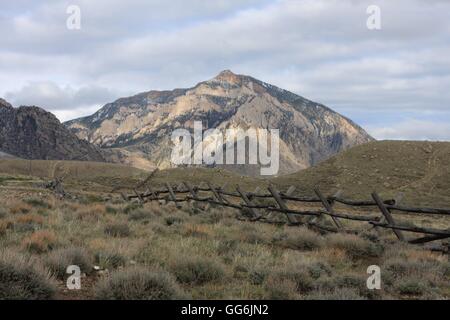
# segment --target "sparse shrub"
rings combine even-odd
[[[248,275],[250,283],[254,284],[255,285],[262,285],[266,279],[269,274],[269,272],[267,269],[263,268],[258,268],[250,271]]]
[[[5,236],[8,228],[8,225],[6,221],[0,221],[0,237],[4,236],[4,234]]]
[[[387,272],[384,273],[393,280],[407,278],[419,278],[427,281],[432,286],[440,285],[444,281],[448,280],[448,274],[446,277],[446,264],[435,260],[417,259],[409,258],[391,258],[386,260],[383,265],[383,269]]]
[[[252,244],[263,244],[267,242],[267,239],[264,234],[265,233],[259,232],[256,230],[249,230],[251,231],[244,232],[240,234],[240,239],[245,242]]]
[[[186,298],[184,294],[170,274],[160,270],[152,270],[134,267],[113,272],[106,278],[99,281],[95,289],[95,296],[97,299],[110,300],[173,300]]]
[[[240,226],[237,234],[237,238],[241,241],[246,242],[252,244],[261,244],[270,243],[271,235],[269,235],[263,227],[256,224],[249,223],[245,223]]]
[[[225,255],[236,249],[238,245],[238,241],[234,239],[222,239],[218,244],[217,249],[217,253],[220,255]]]
[[[77,219],[82,220],[92,220],[97,221],[103,216],[106,214],[106,209],[104,205],[100,204],[97,204],[89,206],[83,208],[78,211],[76,215]]]
[[[0,219],[2,219],[6,217],[7,216],[7,212],[2,208],[0,208]]]
[[[444,277],[449,278],[450,278],[450,262],[443,264],[442,267],[442,272]]]
[[[152,216],[153,215],[149,212],[141,209],[137,209],[129,214],[128,219],[130,221],[136,221],[147,220],[151,218]]]
[[[347,289],[357,290],[359,296],[371,299],[379,298],[381,292],[377,290],[369,290],[367,287],[367,277],[364,275],[346,273],[344,274],[339,274],[331,278],[322,279],[318,281],[317,285],[321,291],[326,291],[331,292],[337,288],[340,289],[349,288]]]
[[[25,199],[24,202],[32,206],[33,207],[35,207],[47,209],[51,208],[51,205],[45,201],[41,199],[37,198],[27,198],[29,199]]]
[[[417,296],[423,295],[426,291],[426,286],[420,279],[410,278],[404,278],[406,279],[401,279],[395,284],[395,288],[398,293],[402,295],[406,295]]]
[[[213,224],[217,224],[218,223],[222,220],[224,214],[216,209],[209,209],[207,213],[199,216],[199,219],[201,223]]]
[[[125,214],[129,214],[134,211],[143,207],[142,204],[133,202],[135,203],[131,203],[124,207],[123,211]]]
[[[53,299],[55,296],[56,289],[52,280],[47,272],[33,261],[31,261],[20,255],[8,251],[0,252],[0,300],[36,300]]]
[[[73,265],[79,266],[82,272],[88,274],[92,272],[93,263],[91,255],[85,249],[76,247],[72,247],[68,248],[62,248],[51,252],[48,256],[46,260],[46,264],[49,269],[53,272],[55,276],[62,279],[67,275],[66,272],[68,266]]]
[[[126,237],[130,236],[131,232],[131,231],[128,225],[124,223],[113,223],[106,225],[104,230],[105,234],[106,234],[113,237]]]
[[[307,270],[303,269],[290,269],[284,268],[282,269],[274,270],[269,277],[269,279],[273,278],[273,281],[279,281],[288,280],[295,283],[295,288],[296,292],[301,293],[305,293],[310,291],[314,288],[313,281]]]
[[[379,244],[375,244],[369,241],[355,235],[345,234],[332,234],[327,237],[327,242],[330,246],[341,249],[346,251],[349,256],[354,259],[361,259],[380,256],[383,252],[383,248]]]
[[[286,247],[291,249],[302,250],[312,250],[317,249],[321,247],[323,242],[320,235],[312,231],[305,228],[293,228],[286,231],[286,236],[281,238],[278,242],[281,246]]]
[[[118,213],[118,209],[112,206],[107,205],[105,208],[106,212],[106,213],[111,214],[116,214]]]
[[[104,200],[101,196],[89,194],[90,195],[86,195],[83,199],[82,197],[81,201],[84,204],[99,203],[104,202]]]
[[[181,224],[183,221],[183,219],[179,217],[175,216],[169,216],[164,219],[164,220],[167,226],[170,226],[176,224]]]
[[[264,284],[264,288],[266,292],[267,299],[276,300],[291,300],[299,298],[297,291],[296,284],[293,280],[288,279],[284,279],[280,280],[272,277],[267,280]]]
[[[184,234],[187,236],[195,237],[200,238],[208,238],[210,234],[210,227],[209,225],[205,225],[188,223],[184,225]]]
[[[36,253],[43,253],[48,251],[52,249],[56,246],[57,239],[54,233],[50,231],[46,230],[41,230],[35,232],[28,237],[23,240],[23,246],[31,252]]]
[[[28,204],[24,203],[20,201],[21,202],[16,202],[11,205],[10,209],[10,213],[15,214],[24,214],[28,213],[32,210],[32,206]]]
[[[179,257],[171,266],[172,271],[176,277],[178,281],[182,283],[195,284],[202,284],[220,279],[225,275],[224,267],[218,262],[214,260],[208,258],[200,257]]]
[[[322,276],[327,275],[327,276],[331,275],[332,270],[330,266],[326,263],[321,262],[317,262],[308,266],[308,270],[310,275],[313,279],[318,279]]]
[[[115,269],[121,266],[125,266],[126,262],[126,258],[120,254],[119,253],[105,252],[97,252],[95,256],[95,262],[103,269]]]

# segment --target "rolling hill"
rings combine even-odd
[[[308,195],[314,187],[318,187],[331,195],[341,189],[343,196],[355,197],[363,199],[367,199],[371,192],[375,190],[386,196],[394,197],[401,196],[404,203],[450,207],[450,142],[385,141],[377,141],[355,147],[339,154],[313,167],[298,172],[273,179],[272,182],[278,185],[295,185],[299,191]]]

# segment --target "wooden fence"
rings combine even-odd
[[[155,201],[168,203],[173,202],[178,208],[182,202],[190,202],[203,203],[207,206],[214,205],[241,210],[242,214],[241,219],[277,224],[284,223],[293,226],[304,225],[325,232],[337,232],[341,231],[358,233],[358,231],[348,229],[342,224],[342,220],[351,220],[366,224],[372,228],[387,228],[392,230],[398,240],[416,244],[420,244],[450,238],[450,229],[441,230],[397,223],[394,218],[395,214],[414,215],[421,214],[446,216],[450,216],[450,209],[408,207],[399,205],[393,200],[382,200],[376,192],[371,193],[371,200],[365,201],[358,201],[345,199],[336,194],[332,196],[325,196],[320,190],[314,189],[315,197],[294,196],[295,187],[291,186],[286,192],[281,192],[271,185],[263,192],[259,187],[253,192],[246,192],[238,185],[234,191],[227,191],[225,186],[221,187],[214,186],[210,183],[203,183],[196,187],[187,182],[182,182],[177,187],[165,182],[164,187],[157,189],[148,186],[149,178],[145,182],[140,184],[127,195],[121,192],[122,197],[127,201],[136,200],[142,203],[150,201]],[[346,212],[342,212],[335,207],[337,203],[353,208]],[[404,232],[420,234],[419,238],[406,239]],[[332,226],[321,223],[327,216]],[[277,214],[283,215],[286,219],[274,219]],[[362,208],[368,212],[360,213],[354,208]],[[144,192],[136,190],[143,187],[147,188]],[[305,208],[299,210],[299,205]]]

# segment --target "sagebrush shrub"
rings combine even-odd
[[[344,250],[350,257],[356,259],[360,259],[374,257],[378,257],[383,253],[383,248],[378,244],[373,243],[369,241],[355,235],[347,234],[342,234],[338,233],[329,235],[326,240],[328,245],[332,247]]]
[[[7,222],[3,221],[0,220],[0,237],[6,235],[7,229],[8,229],[8,225]]]
[[[332,293],[336,289],[348,289],[355,290],[359,296],[366,298],[372,299],[376,299],[380,297],[380,290],[369,290],[367,287],[367,277],[364,275],[348,273],[338,274],[328,278],[322,279],[316,282],[316,285],[319,289],[319,291]]]
[[[132,267],[113,272],[107,277],[98,282],[95,289],[95,296],[97,299],[110,300],[171,300],[182,299],[186,297],[172,276],[167,272],[157,269],[153,270],[137,267]]]
[[[301,250],[313,250],[322,247],[323,243],[321,236],[317,233],[313,231],[309,230],[305,228],[293,228],[286,231],[284,235],[280,236],[279,235],[279,239],[274,238],[274,242],[279,244],[284,247],[292,249]]]
[[[27,198],[29,199],[25,199],[24,202],[32,206],[33,207],[35,207],[47,209],[51,208],[51,205],[45,201],[41,199],[37,198]]]
[[[95,255],[95,262],[103,269],[115,269],[121,266],[125,266],[126,262],[126,258],[120,254],[118,253],[109,252],[105,252],[101,251],[103,252],[97,252]]]
[[[137,209],[129,214],[128,219],[130,221],[135,221],[146,220],[152,218],[152,214],[149,212],[141,209]]]
[[[138,203],[129,203],[131,204],[126,205],[123,211],[125,214],[129,214],[134,211],[143,207],[142,204]]]
[[[172,264],[171,269],[178,281],[182,283],[195,284],[202,284],[220,279],[225,275],[224,267],[218,262],[214,260],[209,258],[199,257],[182,257],[177,258]]]
[[[61,279],[65,278],[67,276],[66,271],[68,266],[73,265],[79,266],[82,272],[88,274],[92,272],[93,268],[93,259],[91,255],[87,250],[83,248],[73,247],[63,248],[52,251],[47,257],[46,262],[47,267],[52,271],[55,276]]]
[[[285,269],[273,270],[271,275],[268,278],[268,282],[270,278],[271,280],[276,282],[277,281],[289,280],[291,282],[295,284],[295,288],[296,292],[301,293],[306,293],[314,289],[314,282],[308,271],[303,269]]]
[[[395,285],[395,290],[401,295],[407,295],[418,296],[422,295],[426,292],[427,288],[426,284],[420,279],[412,278],[403,278],[405,279],[400,279]]]
[[[23,256],[7,251],[0,252],[0,300],[42,300],[55,298],[56,288],[48,272],[47,272],[34,261],[29,260]]]
[[[295,282],[289,279],[278,279],[271,277],[264,282],[264,287],[266,298],[272,300],[288,300],[299,299],[299,297],[296,286]]]
[[[124,223],[112,223],[107,225],[106,225],[104,229],[105,234],[106,234],[113,237],[128,237],[131,233],[131,231],[128,225]]]
[[[173,216],[169,216],[164,219],[164,220],[167,226],[170,226],[176,224],[180,224],[184,221],[183,220],[181,217]]]

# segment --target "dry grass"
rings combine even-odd
[[[88,280],[96,289],[89,287],[73,294],[78,298],[133,299],[172,299],[190,297],[197,299],[428,299],[450,299],[450,268],[447,256],[415,246],[393,242],[392,232],[386,232],[378,243],[370,237],[341,233],[324,235],[303,227],[278,226],[256,222],[245,222],[235,219],[236,211],[212,207],[204,212],[186,204],[179,210],[172,204],[167,205],[127,203],[114,199],[108,202],[87,201],[84,193],[75,200],[60,200],[47,194],[43,203],[33,200],[34,206],[20,199],[40,199],[32,189],[11,190],[0,194],[5,204],[0,214],[0,245],[16,253],[25,254],[46,267],[56,276],[60,288],[64,287],[65,268],[70,264],[80,265]],[[380,265],[382,274],[382,291],[370,291],[366,289],[367,267],[374,264]],[[102,193],[94,193],[96,199],[108,196]],[[92,271],[92,265],[98,266],[101,271]],[[59,288],[57,294],[64,294]]]
[[[43,253],[48,251],[52,249],[56,246],[57,242],[57,238],[54,232],[47,230],[41,230],[33,233],[29,236],[24,239],[22,243],[23,247],[29,251],[33,253]]]
[[[56,286],[46,270],[36,261],[12,251],[2,251],[0,254],[0,300],[36,300],[51,299],[55,298],[56,290]]]

